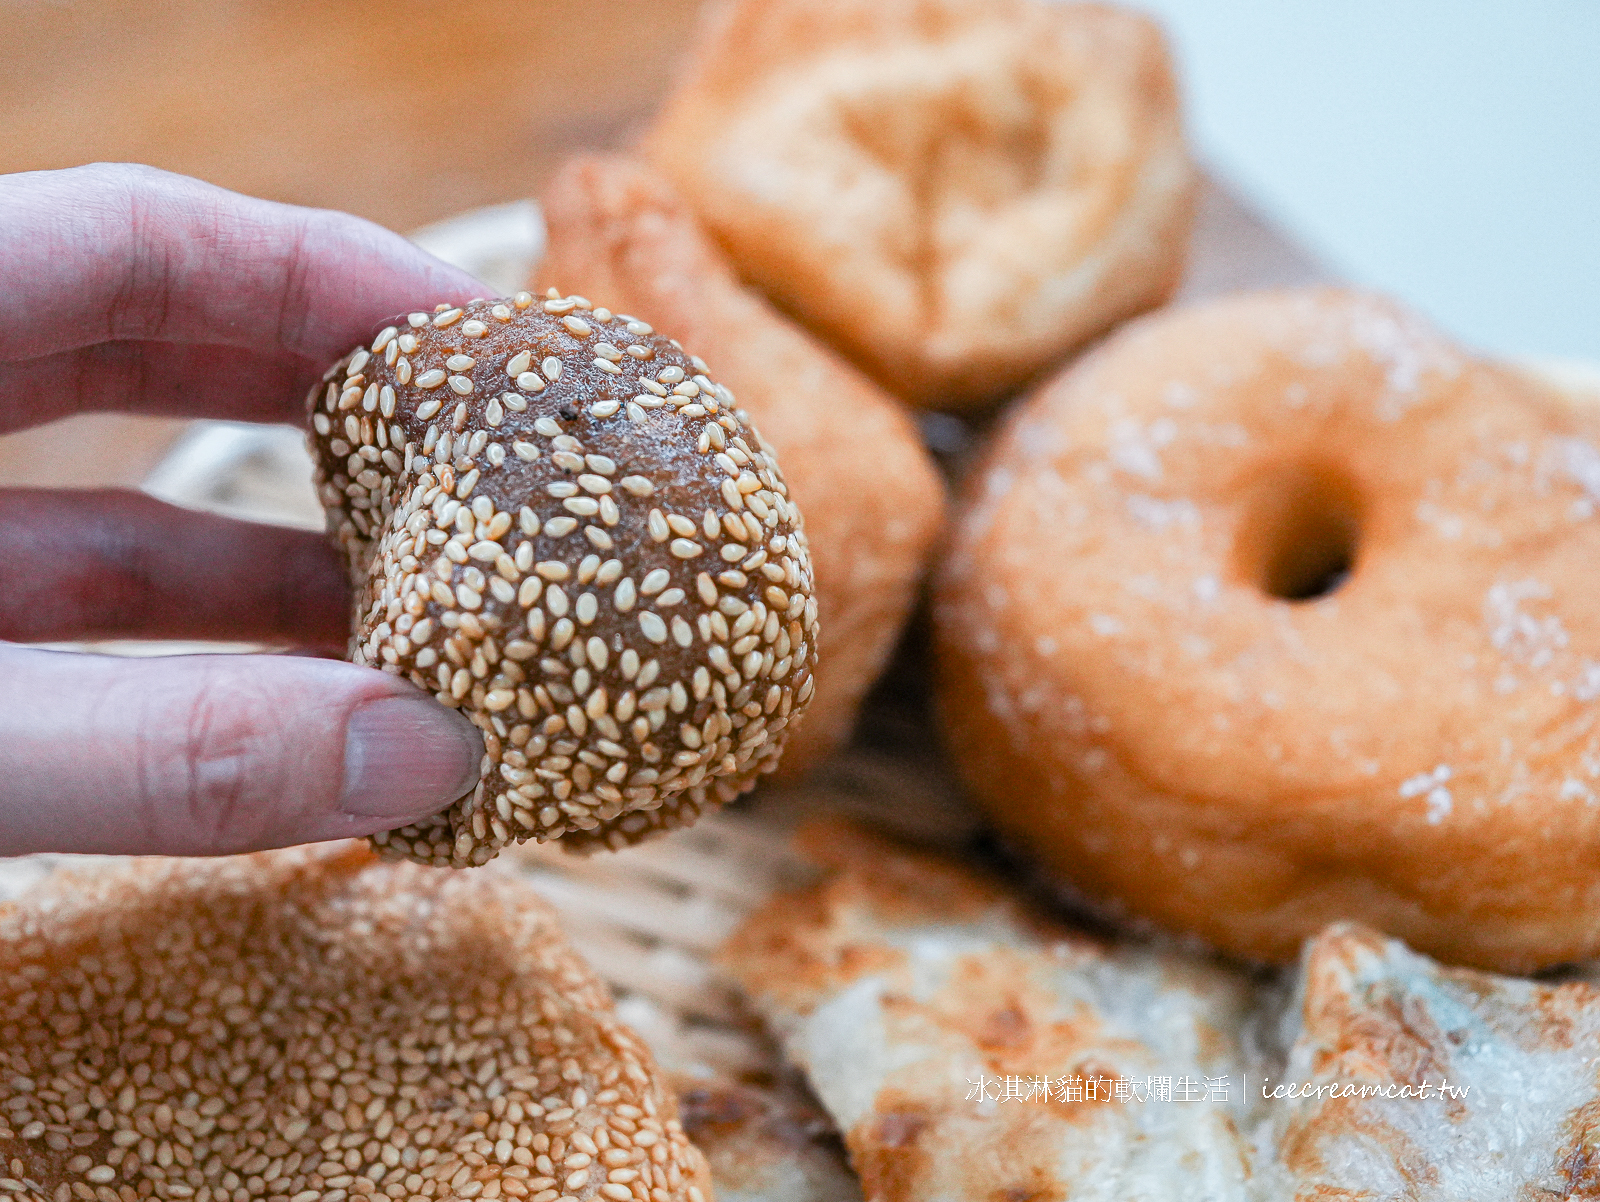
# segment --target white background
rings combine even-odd
[[[1348,279],[1385,289],[1416,305],[1457,335],[1495,354],[1600,358],[1600,0],[1131,0],[1164,21],[1175,47],[1186,91],[1190,127],[1202,155],[1331,268]]]

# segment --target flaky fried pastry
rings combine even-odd
[[[959,408],[982,405],[1014,389],[1087,340],[1168,297],[1181,275],[1192,214],[1193,173],[1181,132],[1175,83],[1161,33],[1150,20],[1120,8],[1012,0],[737,0],[714,11],[698,53],[646,140],[649,157],[675,183],[748,281],[847,353],[891,391],[920,404]]]

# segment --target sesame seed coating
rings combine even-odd
[[[10,1202],[255,1202],[419,1202],[423,1199],[554,1199],[560,1196],[702,1202],[710,1191],[705,1161],[682,1134],[672,1099],[641,1039],[615,1019],[606,990],[565,942],[552,912],[529,887],[501,873],[447,874],[408,864],[382,864],[360,846],[345,845],[212,860],[146,861],[46,884],[28,903],[0,911],[0,1197]]]
[[[410,350],[392,363],[362,347],[332,368],[309,398],[319,493],[357,588],[350,659],[401,675],[468,716],[485,734],[484,772],[475,792],[431,820],[373,836],[381,852],[443,866],[482,865],[508,842],[562,838],[577,846],[618,846],[691,822],[706,808],[730,800],[775,766],[791,727],[811,697],[818,636],[811,563],[801,523],[775,459],[728,392],[674,342],[576,297],[550,296],[495,319],[492,302],[475,302],[416,328]],[[367,390],[394,398],[387,422],[359,407]],[[652,353],[612,360],[595,356],[595,345],[640,345]],[[696,585],[709,562],[718,567],[714,597]],[[455,372],[448,404],[437,404],[446,367]]]

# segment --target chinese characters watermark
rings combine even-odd
[[[1078,1102],[1229,1103],[1233,1098],[1234,1076],[1178,1075],[1115,1076],[1092,1074],[983,1076],[968,1080],[967,1102],[1073,1103]],[[1345,1098],[1418,1099],[1466,1099],[1472,1085],[1452,1085],[1446,1078],[1439,1081],[1374,1083],[1342,1081],[1273,1083],[1271,1078],[1262,1079],[1261,1098],[1267,1100],[1288,1100]],[[1242,1074],[1236,1079],[1241,1102],[1248,1088],[1248,1076]]]
[[[1150,1075],[1142,1078],[1119,1075],[1072,1074],[1055,1077],[1046,1075],[990,1077],[982,1074],[977,1080],[968,1079],[968,1102],[1055,1102],[1060,1103],[1105,1101],[1132,1102],[1228,1102],[1231,1085],[1229,1076]]]

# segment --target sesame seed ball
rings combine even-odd
[[[268,1202],[350,1202],[481,1198],[703,1202],[711,1191],[705,1161],[680,1130],[673,1102],[640,1038],[616,1020],[605,989],[564,941],[553,914],[528,886],[501,873],[445,874],[411,864],[383,864],[358,844],[212,860],[144,861],[78,878],[64,873],[23,904],[0,911],[0,1198],[41,1202]]]
[[[541,302],[530,294],[407,316],[333,367],[309,399],[319,492],[357,588],[350,659],[400,675],[465,713],[485,734],[483,773],[476,791],[433,819],[373,837],[380,851],[443,866],[481,865],[512,841],[562,839],[577,847],[619,846],[693,821],[704,809],[731,800],[777,763],[791,725],[812,697],[817,631],[811,564],[800,520],[772,453],[704,363],[642,322],[553,292]]]

